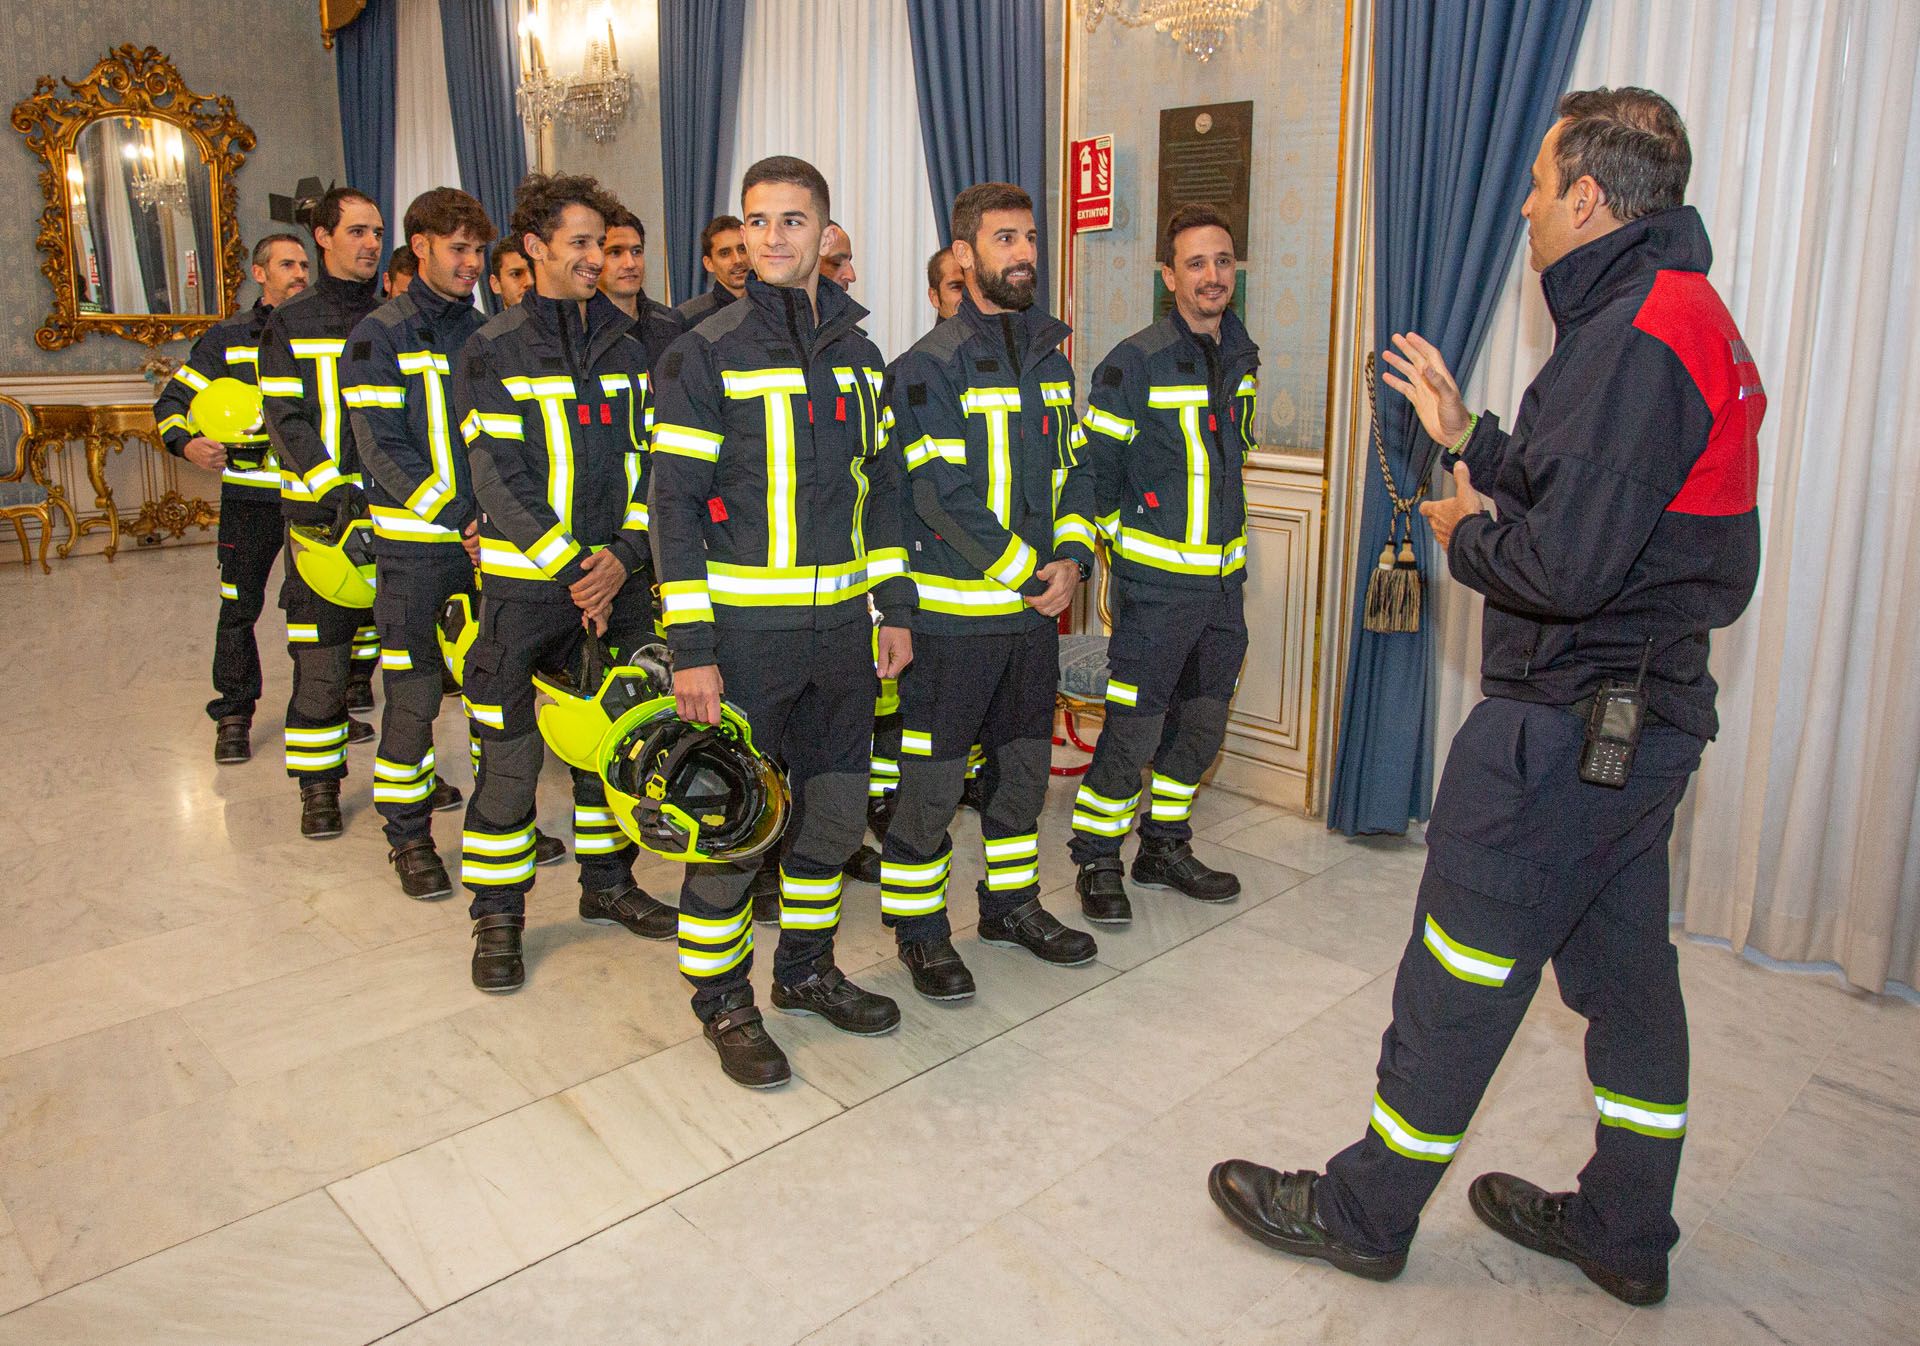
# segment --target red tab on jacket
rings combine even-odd
[[[715,522],[725,522],[728,518],[728,513],[722,498],[717,496],[709,499],[707,505],[710,517]]]
[[[846,401],[844,396],[837,396],[835,402],[835,420],[843,423],[846,419]]]
[[[1208,415],[1208,427],[1209,432],[1217,432],[1218,428],[1216,414],[1210,411]]]
[[[585,402],[577,403],[577,416],[579,424],[583,426],[591,425],[591,409]]]
[[[812,399],[810,397],[807,402],[807,418],[809,426],[814,423],[814,407]]]
[[[1144,500],[1148,507],[1157,509],[1159,504],[1156,492],[1149,491],[1144,494]]]
[[[600,425],[610,425],[613,423],[612,414],[612,404],[609,402],[603,402],[600,406]]]
[[[1043,413],[1041,424],[1041,430],[1043,435],[1050,433],[1050,417],[1048,413]]]

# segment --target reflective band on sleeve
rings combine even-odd
[[[1687,1106],[1684,1102],[1679,1104],[1659,1104],[1633,1098],[1595,1085],[1595,1098],[1602,1125],[1624,1129],[1659,1139],[1679,1139],[1685,1135],[1687,1123]]]
[[[1132,440],[1137,432],[1134,422],[1105,411],[1091,405],[1083,418],[1083,425],[1088,429],[1124,443]]]
[[[668,627],[685,622],[713,622],[714,616],[707,583],[703,580],[669,581],[660,586],[663,625]]]
[[[1370,1126],[1390,1149],[1406,1158],[1444,1164],[1452,1158],[1464,1137],[1464,1133],[1449,1135],[1429,1133],[1413,1128],[1376,1093],[1374,1100]]]
[[[692,427],[662,422],[655,427],[652,439],[652,447],[655,452],[662,452],[712,462],[717,462],[722,436]]]
[[[1009,589],[1017,590],[1032,576],[1038,560],[1037,555],[1022,539],[1015,535],[987,570],[986,575]]]
[[[1448,936],[1430,913],[1425,920],[1423,942],[1447,971],[1461,980],[1480,985],[1499,987],[1506,983],[1515,962],[1514,958],[1505,958],[1462,944]]]

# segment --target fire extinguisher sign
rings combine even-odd
[[[1071,142],[1071,208],[1072,233],[1111,229],[1113,225],[1113,135],[1107,134]]]

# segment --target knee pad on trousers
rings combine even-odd
[[[443,696],[441,682],[436,669],[423,675],[415,671],[399,677],[390,675],[385,678],[385,696],[382,714],[380,748],[381,755],[397,761],[417,761],[433,746],[433,729]]]
[[[1001,835],[1031,830],[1044,805],[1051,764],[1051,742],[1044,738],[1028,738],[1001,744],[989,751],[983,778],[981,813],[983,833]]]
[[[1122,797],[1137,791],[1140,773],[1160,746],[1166,718],[1165,714],[1109,714],[1102,728],[1092,763],[1084,779],[1086,784],[1104,795]]]
[[[795,811],[789,826],[791,834],[784,847],[785,854],[802,865],[836,872],[860,845],[866,829],[867,778],[859,774],[842,772],[814,776],[801,783],[795,793]]]
[[[888,823],[887,839],[914,856],[928,856],[938,849],[957,808],[964,784],[965,758],[937,760],[909,757],[901,761],[901,787],[896,791],[894,808]]]
[[[536,787],[545,752],[544,742],[536,732],[513,737],[484,740],[480,773],[470,804],[471,812],[494,826],[509,827],[533,812]]]
[[[1155,757],[1155,768],[1167,776],[1186,782],[1198,781],[1212,763],[1223,742],[1228,721],[1229,703],[1223,699],[1204,698],[1185,702],[1169,717],[1160,750]]]
[[[300,717],[317,722],[332,722],[344,716],[349,672],[350,648],[342,645],[298,649],[293,655],[294,669],[294,689],[290,704],[292,711]]]

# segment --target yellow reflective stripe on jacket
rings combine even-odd
[[[693,427],[672,423],[660,422],[653,428],[652,447],[655,452],[672,454],[712,462],[716,461],[723,436]]]
[[[937,458],[959,466],[966,466],[966,448],[964,439],[936,439],[926,434],[905,448],[904,454],[909,471]]]
[[[404,409],[405,388],[398,385],[357,384],[343,388],[342,396],[348,407],[355,410],[369,408]]]
[[[1007,546],[985,571],[986,576],[1009,589],[1016,590],[1031,577],[1038,563],[1038,556],[1031,547],[1016,535],[1011,537]]]
[[[224,358],[229,365],[245,364],[253,366],[256,370],[259,362],[259,350],[257,346],[230,345],[225,349]]]
[[[433,475],[418,486],[407,501],[407,507],[424,520],[432,521],[446,502],[455,495],[455,471],[452,455],[446,380],[451,377],[451,366],[446,354],[433,351],[414,351],[398,353],[397,362],[402,374],[419,376],[425,401],[425,413]]]
[[[990,579],[971,580],[915,571],[913,577],[918,594],[918,606],[924,610],[962,616],[986,616],[1019,613],[1028,606],[1019,594]]]
[[[485,413],[476,409],[469,412],[461,425],[463,439],[470,446],[483,435],[498,439],[525,442],[524,417],[514,413]]]
[[[1211,477],[1210,459],[1200,426],[1200,413],[1210,402],[1209,389],[1204,385],[1161,385],[1148,388],[1148,404],[1150,408],[1177,411],[1187,459],[1187,503],[1184,538],[1188,544],[1204,544],[1207,538],[1210,509]]]
[[[1123,443],[1130,442],[1138,433],[1135,422],[1090,405],[1083,419],[1083,423],[1086,428]]]
[[[728,564],[711,560],[707,562],[707,588],[712,604],[737,607],[830,605],[865,595],[869,585],[868,562],[864,556],[849,561],[819,566],[783,567]]]
[[[1012,474],[1010,456],[1009,416],[1021,410],[1021,393],[1018,387],[970,387],[963,390],[961,401],[963,415],[981,415],[985,419],[987,436],[987,478],[986,503],[1002,527],[1011,527],[1012,493]]]
[[[660,585],[662,624],[668,627],[680,623],[701,621],[712,622],[714,618],[706,580],[689,580],[685,581],[668,581]]]
[[[375,536],[391,540],[422,543],[458,543],[462,539],[459,531],[425,520],[410,509],[378,505],[368,505]]]
[[[799,542],[796,496],[798,470],[793,397],[808,394],[804,371],[796,367],[747,371],[722,370],[723,392],[728,399],[740,401],[758,399],[763,402],[766,485],[767,556],[770,567],[791,567],[797,563]]]
[[[571,428],[564,403],[576,396],[574,380],[566,376],[533,377],[513,376],[502,380],[503,386],[515,400],[537,402],[542,417],[548,466],[546,477],[547,503],[558,521],[556,531],[563,534],[571,531],[572,499],[575,472]],[[549,538],[534,548],[535,563]]]
[[[1246,560],[1246,539],[1243,535],[1222,546],[1176,542],[1152,533],[1122,525],[1111,537],[1114,554],[1141,565],[1177,573],[1202,575],[1229,574],[1245,567]]]
[[[189,365],[184,364],[175,371],[174,377],[197,392],[203,390],[209,386],[212,380]]]

